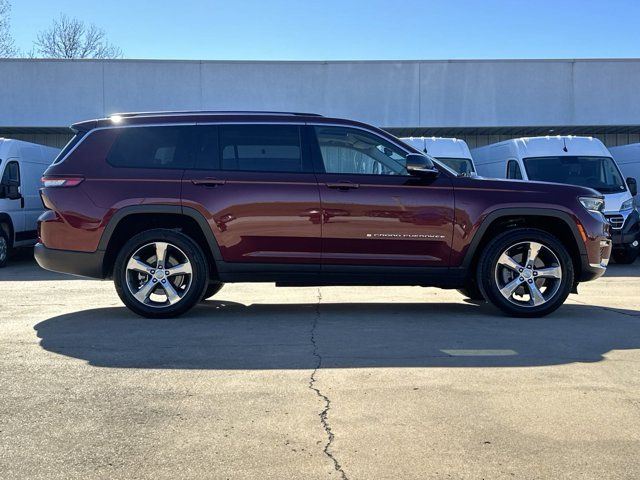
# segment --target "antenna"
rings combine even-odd
[[[564,145],[563,150],[564,152],[568,152],[568,149],[566,145],[566,138],[563,138],[563,143]]]

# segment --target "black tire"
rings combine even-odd
[[[0,268],[5,267],[7,263],[9,257],[10,249],[10,244],[7,236],[4,230],[0,227]]]
[[[209,273],[206,259],[200,247],[188,236],[173,230],[161,229],[154,229],[139,234],[127,241],[118,254],[114,268],[114,281],[117,293],[125,305],[131,310],[139,315],[150,318],[168,318],[178,316],[188,311],[200,301],[208,284]],[[128,269],[127,266],[134,253],[143,262],[139,265],[162,267],[150,270],[153,274],[134,269]],[[158,244],[168,244],[166,251],[165,265],[160,265],[158,258],[160,254],[152,255],[159,250]],[[190,273],[178,274],[170,270],[175,267],[178,271],[179,266],[188,265]],[[174,303],[171,304],[169,292],[162,284],[172,287]],[[135,297],[133,291],[137,288],[137,295],[144,297],[145,292],[149,292],[146,296],[145,303]],[[165,298],[163,302],[153,300],[151,296]],[[144,260],[149,254],[148,263]],[[168,270],[170,275],[164,276]]]
[[[456,290],[465,297],[471,300],[478,301],[486,301],[479,288],[475,283],[470,283],[463,288]]]
[[[219,282],[210,282],[205,291],[203,296],[201,300],[203,301],[208,299],[212,297],[218,293],[223,287],[225,283]]]
[[[481,254],[476,274],[477,282],[484,297],[493,305],[508,315],[518,317],[541,317],[554,311],[562,305],[570,293],[574,280],[574,266],[568,251],[557,238],[544,231],[535,229],[519,229],[502,233],[489,242]],[[531,242],[543,245],[531,269],[527,270],[526,260]],[[511,258],[524,269],[516,269],[512,267],[506,267],[504,263],[498,264],[500,258]],[[519,252],[514,256],[501,257],[504,252]],[[513,293],[501,293],[499,283],[505,283],[502,288],[506,292],[513,291]],[[552,267],[557,278],[549,276],[549,271]],[[544,274],[542,268],[549,269]],[[517,285],[514,290],[508,287]],[[534,291],[542,296],[533,295]]]
[[[614,250],[612,253],[612,257],[616,264],[630,264],[634,263],[638,256],[640,249],[636,248],[625,248],[620,250]]]

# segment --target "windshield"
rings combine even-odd
[[[458,174],[463,175],[469,175],[475,171],[472,161],[470,159],[462,158],[455,158],[437,157],[438,160],[446,165],[452,169]]]
[[[607,157],[567,156],[529,158],[523,160],[529,180],[533,180],[570,184],[592,188],[602,193],[617,193],[627,190],[615,162],[611,158]]]

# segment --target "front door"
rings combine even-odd
[[[21,179],[20,166],[17,160],[9,159],[4,166],[4,169],[0,178],[0,184],[5,193],[4,198],[0,201],[1,211],[8,213],[12,220],[15,239],[18,242],[22,240],[26,229],[25,223],[24,202]],[[20,193],[19,198],[12,198],[10,192],[14,193]],[[3,165],[0,162],[0,170]]]
[[[350,265],[448,267],[453,229],[454,209],[453,189],[450,180],[443,175],[433,179],[423,179],[409,175],[405,168],[407,152],[376,134],[355,128],[326,126],[313,127],[316,141],[313,147],[323,213],[322,265]]]
[[[321,217],[319,192],[308,149],[303,147],[301,126],[288,124],[238,124],[216,126],[198,125],[199,135],[195,169],[186,171],[183,180],[183,206],[197,209],[207,219],[217,241],[223,262],[274,264],[275,269],[280,264],[294,264],[312,266],[305,271],[319,271],[321,248]]]

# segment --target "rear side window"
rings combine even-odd
[[[137,127],[123,128],[113,145],[107,159],[108,163],[116,167],[123,167],[153,169],[183,169],[192,167],[192,141],[193,127],[185,126],[171,127]]]
[[[222,170],[241,171],[277,172],[303,172],[312,170],[304,164],[303,159],[299,126],[295,125],[228,125],[219,127],[219,138],[220,166]]]
[[[56,164],[62,161],[70,152],[84,137],[88,132],[78,131],[65,146],[59,153],[54,160],[52,164]]]
[[[514,160],[509,160],[507,166],[507,177],[505,178],[512,179],[523,179],[522,174],[518,163]]]

